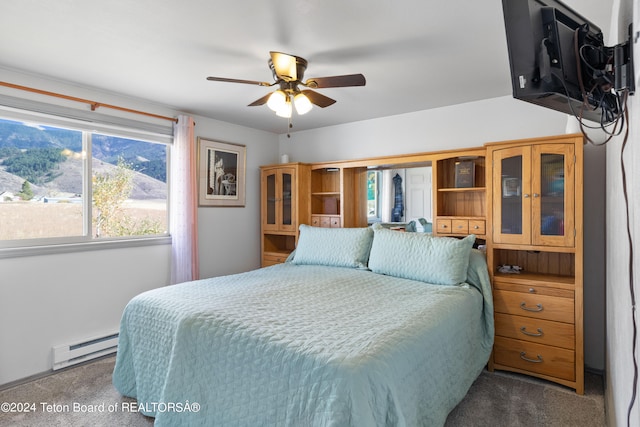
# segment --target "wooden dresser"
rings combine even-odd
[[[494,280],[494,302],[496,334],[494,352],[494,366],[510,367],[576,383],[576,357],[575,298],[571,283],[562,289],[560,278],[546,282],[533,278],[520,277],[508,278],[499,277]]]
[[[487,256],[493,285],[496,334],[494,351],[488,368],[519,372],[553,381],[575,389],[578,394],[584,394],[583,303],[583,188],[583,140],[581,135],[562,135],[564,136],[491,144],[487,144],[487,161],[491,163],[486,178],[490,183],[488,194],[490,235]]]
[[[298,235],[298,228],[300,224],[308,224],[310,220],[310,205],[308,196],[310,185],[310,165],[302,163],[290,163],[286,164],[261,166],[261,266],[264,267],[284,262],[289,255],[296,247]]]

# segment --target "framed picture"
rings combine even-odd
[[[220,142],[198,137],[198,166],[199,206],[218,206],[241,207],[245,206],[245,175],[246,147],[242,145]]]
[[[502,180],[503,192],[502,194],[503,198],[508,197],[516,197],[520,196],[520,179],[512,177],[504,177]]]

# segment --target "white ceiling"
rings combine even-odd
[[[268,93],[270,88],[247,85],[206,81],[207,75],[262,81],[273,81],[268,67],[269,51],[279,51],[303,57],[310,62],[304,78],[363,73],[368,81],[365,87],[318,89],[321,93],[337,100],[335,105],[323,109],[315,107],[307,116],[293,116],[293,131],[315,128],[468,102],[511,94],[511,88],[501,0],[185,0],[3,0],[0,7],[0,67],[29,73],[163,104],[185,112],[280,134],[287,131],[287,120],[278,117],[265,106],[246,107],[250,103]],[[566,0],[569,4],[604,30],[608,29],[613,0]]]

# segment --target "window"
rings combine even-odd
[[[381,172],[371,170],[367,172],[367,213],[369,222],[381,221],[380,207],[381,209],[380,200],[380,192]]]
[[[0,247],[30,246],[103,240],[168,235],[168,193],[167,182],[168,146],[161,138],[145,137],[131,137],[135,132],[121,132],[115,127],[111,132],[105,125],[97,132],[95,124],[59,126],[59,121],[39,117],[34,121],[0,117]]]

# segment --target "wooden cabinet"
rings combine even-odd
[[[311,177],[311,225],[321,227],[333,228],[346,227],[367,227],[366,209],[366,168],[358,167],[345,168],[338,165],[322,164],[312,166]]]
[[[544,378],[573,388],[580,394],[584,393],[583,285],[583,140],[581,134],[492,143],[479,148],[329,163],[275,165],[262,167],[262,266],[283,262],[295,248],[300,223],[323,227],[363,227],[367,225],[367,169],[393,166],[431,165],[433,174],[433,234],[440,236],[464,236],[472,233],[487,242],[487,261],[493,286],[495,315],[495,343],[488,369],[507,370]],[[501,266],[519,266],[523,270],[517,274],[498,271]]]
[[[434,201],[433,199],[434,233],[440,236],[459,236],[474,234],[484,240],[486,232],[486,196],[485,149],[477,149],[452,151],[441,155],[432,165],[434,177],[433,185]]]
[[[583,302],[583,225],[582,221],[583,139],[578,135],[563,136],[493,144],[487,144],[487,157],[490,161],[488,196],[488,243],[487,259],[491,274],[494,296],[495,326],[495,345],[489,368],[514,371],[550,380],[575,389],[578,394],[584,394]],[[503,266],[517,266],[522,269],[520,273],[508,272],[509,268]]]
[[[310,166],[302,163],[291,163],[287,164],[266,166],[261,167],[261,261],[263,267],[283,262],[286,258],[296,247],[299,224],[310,224],[310,212],[308,196],[310,183]]]
[[[320,227],[367,227],[366,206],[366,168],[362,167],[347,168],[329,164],[288,163],[261,167],[261,262],[263,267],[283,262],[296,247],[299,227],[302,223]]]
[[[575,147],[573,143],[550,143],[500,148],[492,151],[493,173],[492,182],[494,198],[494,226],[493,242],[498,243],[507,243],[570,247],[574,245],[575,160]]]

